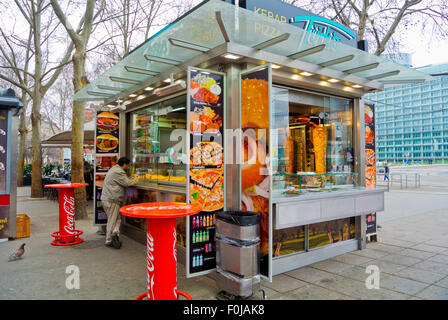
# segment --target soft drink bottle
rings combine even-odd
[[[199,227],[202,227],[203,226],[203,222],[202,215],[200,218]]]
[[[194,229],[196,226],[196,217],[193,217],[192,221],[193,227]]]
[[[192,242],[195,243],[196,241],[196,232],[193,232],[192,238]]]
[[[203,264],[203,257],[204,256],[200,255],[199,265],[202,266]]]

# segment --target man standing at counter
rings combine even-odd
[[[118,161],[106,174],[102,191],[101,199],[102,205],[107,215],[106,238],[105,245],[116,249],[120,249],[121,245],[119,238],[121,223],[121,217],[120,208],[124,205],[125,195],[125,188],[137,184],[138,180],[133,178],[129,178],[126,174],[126,172],[129,168],[130,164],[130,160],[125,157],[121,157]]]

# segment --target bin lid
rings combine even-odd
[[[216,219],[219,219],[229,223],[242,226],[248,226],[255,225],[260,223],[260,214],[256,212],[248,211],[221,211],[216,214]]]

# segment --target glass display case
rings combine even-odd
[[[358,174],[354,172],[354,162],[352,145],[353,135],[353,113],[352,100],[293,89],[274,86],[272,90],[273,94],[273,111],[271,117],[272,128],[271,139],[271,145],[273,176],[273,191],[277,196],[353,189],[358,187]]]
[[[186,150],[185,132],[186,126],[186,96],[184,95],[159,103],[150,106],[131,113],[130,151],[132,164],[131,169],[132,176],[139,178],[139,186],[152,186],[162,184],[173,186],[186,186],[186,163],[187,159]]]
[[[278,194],[289,195],[297,195],[318,192],[329,192],[349,190],[356,189],[358,186],[358,173],[327,173],[323,174],[307,173],[298,174],[276,173],[273,177],[273,191]]]

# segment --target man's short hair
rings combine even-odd
[[[117,164],[120,166],[123,166],[125,164],[130,164],[130,160],[126,157],[122,157],[118,160]]]

